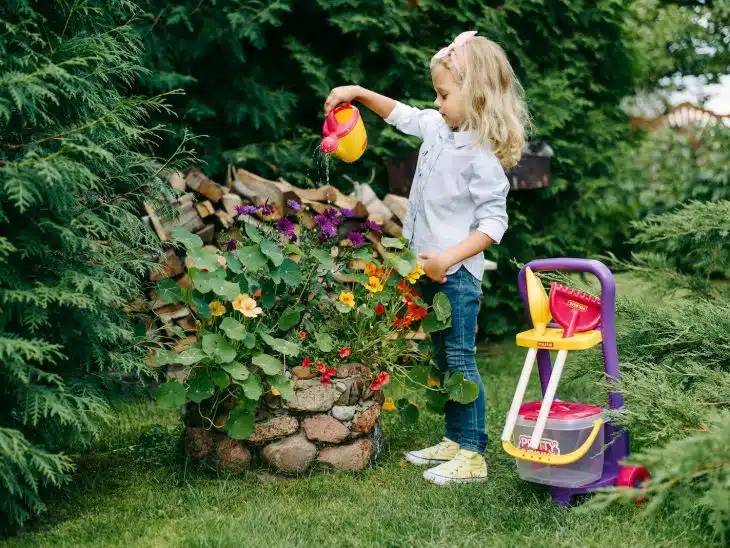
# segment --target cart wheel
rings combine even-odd
[[[624,466],[620,468],[617,480],[616,485],[620,487],[638,488],[646,481],[650,478],[650,473],[644,466]],[[636,500],[637,505],[643,504],[645,500],[643,497]]]

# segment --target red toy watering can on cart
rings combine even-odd
[[[333,153],[341,160],[347,163],[355,162],[362,156],[367,146],[367,134],[359,110],[348,102],[332,109],[325,120],[323,127],[323,138],[320,144],[320,149],[327,154]]]

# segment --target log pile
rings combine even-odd
[[[170,239],[172,227],[180,226],[193,233],[198,234],[206,245],[215,245],[220,231],[230,228],[238,214],[235,207],[247,204],[258,205],[267,204],[273,208],[273,213],[267,218],[275,221],[286,215],[294,213],[288,203],[293,200],[301,203],[306,209],[301,221],[309,228],[315,227],[313,217],[330,208],[348,209],[355,214],[351,222],[359,224],[366,220],[371,220],[382,226],[385,236],[401,237],[407,202],[406,198],[390,194],[380,201],[369,185],[355,183],[355,191],[350,195],[345,195],[333,186],[325,186],[315,189],[303,189],[292,185],[283,180],[271,181],[243,169],[236,169],[226,185],[217,184],[195,167],[185,175],[177,173],[169,178],[172,188],[185,193],[171,201],[171,205],[180,212],[177,220],[165,222],[157,216],[151,206],[145,205],[146,215],[143,219],[156,233],[163,242]]]
[[[384,235],[394,237],[401,236],[407,198],[389,194],[381,201],[368,185],[355,183],[355,191],[350,195],[345,195],[333,186],[325,186],[315,189],[301,189],[282,180],[270,181],[241,168],[229,173],[227,184],[218,184],[195,167],[186,174],[174,173],[168,181],[176,192],[170,195],[170,205],[179,212],[176,219],[162,219],[149,204],[145,205],[146,216],[142,219],[163,242],[171,239],[172,229],[177,226],[200,236],[205,245],[219,247],[225,239],[222,234],[232,226],[238,215],[235,207],[249,204],[259,206],[267,203],[274,211],[266,220],[276,220],[295,211],[287,204],[291,200],[299,202],[307,208],[300,216],[301,222],[309,228],[315,227],[314,216],[330,208],[352,210],[354,217],[343,222],[340,228],[343,234],[360,226],[364,220],[371,220],[382,226]],[[152,309],[168,336],[175,337],[175,325],[189,333],[197,330],[189,309],[177,304],[163,304],[158,302],[153,290],[149,294],[149,302],[132,303],[127,307],[131,312]],[[150,281],[155,282],[172,278],[181,286],[190,287],[183,256],[177,254],[174,248],[168,247],[159,268],[149,274]],[[385,250],[380,244],[380,235],[371,232],[366,235],[377,252],[384,256]],[[186,344],[196,341],[193,337],[181,338],[174,349],[182,350]],[[422,334],[409,336],[422,339]]]

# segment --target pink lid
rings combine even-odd
[[[573,420],[591,417],[599,414],[603,412],[602,408],[591,405],[573,402],[567,402],[553,401],[548,417],[551,420]],[[527,420],[535,421],[537,419],[542,402],[540,401],[533,401],[522,405],[519,412],[520,416]]]

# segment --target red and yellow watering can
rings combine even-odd
[[[352,163],[360,158],[367,146],[367,134],[359,110],[348,102],[332,109],[325,120],[323,127],[323,138],[320,144],[320,149],[327,154],[333,153],[341,160],[347,163]]]

